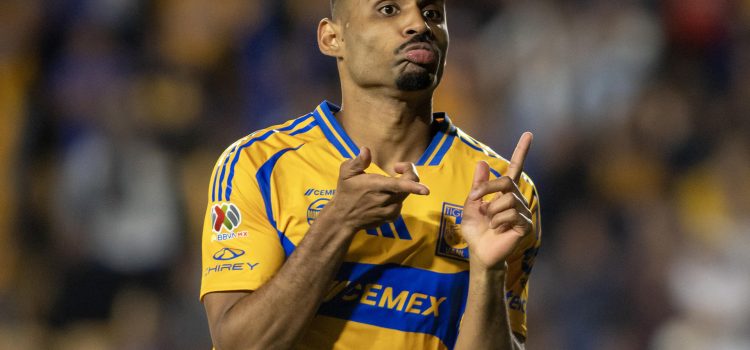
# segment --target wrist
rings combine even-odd
[[[476,273],[481,274],[492,276],[504,277],[508,270],[508,264],[504,261],[499,263],[495,265],[490,266],[485,264],[470,251],[470,257],[469,261],[470,265],[470,270],[472,274]]]
[[[476,291],[482,291],[488,293],[493,293],[499,290],[504,290],[506,278],[506,271],[504,270],[476,268],[473,266],[470,267],[470,286]]]
[[[336,203],[333,199],[322,210],[312,225],[317,228],[318,227],[322,228],[325,231],[340,236],[349,237],[353,237],[354,234],[360,230],[347,222],[344,211],[336,207]]]

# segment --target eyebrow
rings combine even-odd
[[[422,7],[433,4],[443,4],[446,2],[443,0],[418,0],[417,2],[418,6]]]
[[[421,7],[437,3],[440,4],[444,4],[446,0],[418,0],[417,3],[418,6]],[[367,0],[367,3],[376,3],[384,0]],[[402,2],[404,0],[395,0],[398,2]]]

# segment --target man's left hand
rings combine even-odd
[[[480,264],[480,268],[496,270],[506,268],[506,261],[516,248],[522,239],[532,232],[531,212],[525,199],[517,186],[523,170],[523,165],[534,136],[528,132],[522,135],[512,156],[506,176],[490,181],[489,165],[483,161],[478,163],[475,172],[471,191],[464,205],[461,227],[462,234],[469,247],[472,264]],[[483,197],[494,194],[493,198],[489,201],[485,201]]]

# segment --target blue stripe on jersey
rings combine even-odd
[[[253,138],[241,146],[237,149],[233,160],[230,167],[230,170],[226,185],[225,196],[226,201],[231,200],[232,187],[232,183],[234,176],[234,171],[241,154],[242,149],[249,147],[257,141],[263,141],[267,139],[271,136],[279,132],[288,131],[293,129],[300,124],[312,118],[311,114],[296,119],[291,125],[282,128],[270,130],[258,137]],[[221,191],[219,191],[219,200],[221,200]],[[223,181],[223,171],[220,182]]]
[[[297,130],[291,133],[290,132],[290,136],[296,136],[296,135],[305,133],[309,131],[313,128],[317,126],[318,126],[318,122],[315,120],[309,124],[305,127]]]
[[[391,228],[390,223],[387,223],[386,221],[386,223],[380,226],[380,231],[382,232],[383,236],[383,237],[390,238],[395,238],[393,231]]]
[[[421,157],[415,165],[418,166],[423,166],[433,153],[439,144],[445,134],[441,127],[433,138],[430,144]]]
[[[489,169],[492,174],[497,178],[498,178],[502,177],[501,173],[500,173],[492,168],[490,167]]]
[[[366,232],[368,235],[379,236],[378,231],[375,229],[366,229]]]
[[[320,306],[318,313],[322,315],[407,332],[425,333],[437,336],[450,350],[455,346],[461,318],[465,309],[469,278],[469,272],[465,271],[453,274],[446,274],[393,264],[377,265],[343,262],[335,281],[344,282],[346,286],[340,292]]]
[[[443,144],[438,152],[430,163],[429,166],[434,166],[439,165],[443,158],[450,148],[456,136],[453,133],[449,132],[447,138]]]
[[[492,153],[476,145],[475,145],[470,141],[461,136],[460,131],[457,135],[457,136],[463,143],[467,145],[473,149],[489,156],[493,158],[499,158],[499,157]],[[498,178],[502,177],[501,173],[490,167],[489,170],[496,178]]]
[[[287,258],[294,251],[295,247],[293,243],[280,231],[278,229],[277,224],[273,216],[273,213],[271,199],[271,175],[274,168],[280,158],[289,151],[296,151],[305,145],[303,144],[295,148],[287,148],[278,152],[268,159],[260,168],[256,174],[256,179],[259,186],[266,210],[266,214],[270,224],[276,229],[281,243]]]
[[[219,177],[219,167],[217,167],[216,172],[214,179],[212,194],[212,201],[217,201],[216,196],[217,190],[221,198],[221,192],[220,190],[223,180],[227,164],[232,154],[232,153],[236,151],[238,145],[236,143],[231,151],[227,154],[221,167],[221,181],[218,182],[218,188],[217,185],[217,180]]]
[[[462,137],[459,136],[459,139],[464,143],[475,150],[479,151],[484,153],[485,151],[481,148],[471,143],[467,140]]]
[[[471,142],[475,142],[472,140],[468,140],[459,134],[458,137],[462,142],[470,147],[475,150],[484,153],[493,158],[500,158],[496,155],[492,153],[494,152],[489,152],[486,150]]]
[[[354,154],[355,157],[359,155],[359,149],[353,141],[341,126],[333,115],[333,113],[340,111],[340,107],[328,101],[324,101],[322,104],[322,108],[326,116],[325,116],[338,134],[343,140]]]
[[[394,223],[395,228],[398,235],[400,239],[405,240],[410,240],[412,239],[409,233],[403,218],[400,214],[397,219]]]
[[[345,158],[349,159],[353,158],[347,150],[341,144],[335,137],[330,129],[326,125],[324,120],[319,120],[318,122],[321,129],[326,137],[329,141],[341,154]],[[322,119],[326,117],[319,114],[317,110],[314,113],[315,117]]]

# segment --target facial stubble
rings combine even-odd
[[[426,89],[433,85],[433,81],[428,72],[424,71],[425,72],[410,72],[402,74],[396,79],[396,85],[399,90],[404,91],[417,91]]]

